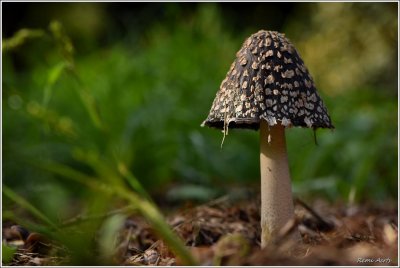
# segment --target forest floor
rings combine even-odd
[[[260,248],[260,231],[259,200],[250,199],[238,201],[226,196],[202,205],[182,208],[168,215],[168,222],[173,229],[184,241],[201,265],[228,265],[232,266],[253,265],[321,265],[394,266],[398,266],[398,213],[396,205],[357,205],[331,204],[322,200],[316,200],[307,204],[300,200],[295,201],[296,220],[287,224],[280,232],[278,242],[263,249]],[[116,265],[145,265],[158,266],[183,264],[169,250],[162,241],[158,240],[145,220],[137,215],[127,218],[125,227],[120,233],[121,247],[114,259]],[[24,241],[20,241],[20,248],[9,265],[56,265],[59,260],[41,254],[35,249],[24,246]],[[9,235],[11,226],[3,224],[3,242],[18,244],[15,236]],[[294,241],[292,234],[298,230],[301,235],[302,243]]]

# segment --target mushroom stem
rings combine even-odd
[[[294,209],[292,195],[290,174],[289,171],[285,137],[285,127],[279,124],[270,127],[265,120],[260,120],[260,158],[261,180],[261,225],[262,231],[261,242],[261,246],[264,247],[274,241],[280,229],[294,217]]]

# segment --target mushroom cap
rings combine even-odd
[[[262,118],[266,121],[271,127],[279,122],[285,127],[294,126],[315,128],[334,128],[325,106],[316,89],[312,78],[295,48],[283,33],[262,30],[248,37],[242,47],[237,53],[236,58],[222,83],[217,93],[208,116],[202,124],[207,126],[225,130],[229,128],[239,128],[258,129]]]

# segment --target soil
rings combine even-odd
[[[398,213],[396,205],[374,205],[370,204],[358,205],[330,204],[322,199],[307,203],[297,199],[295,209],[296,219],[286,225],[279,234],[279,238],[276,243],[265,248],[260,249],[260,232],[259,199],[235,200],[226,196],[202,205],[182,208],[170,214],[167,218],[171,227],[182,239],[201,265],[227,265],[231,266],[258,265],[318,265],[322,266],[329,265],[347,266],[351,265],[398,266]],[[114,257],[115,265],[146,265],[157,266],[182,265],[181,261],[173,255],[165,244],[157,238],[148,224],[140,216],[131,216],[126,220],[124,229],[120,231],[118,251]],[[14,245],[19,248],[10,265],[55,265],[64,263],[62,257],[47,256],[45,248],[53,246],[39,235],[32,242],[23,237],[24,231],[3,223],[3,242]],[[296,241],[291,235],[300,231],[302,241]]]

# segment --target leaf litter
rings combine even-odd
[[[398,265],[398,210],[394,204],[379,205],[375,204],[349,205],[338,203],[332,204],[320,199],[307,203],[299,199],[295,200],[295,218],[280,230],[278,242],[265,248],[260,249],[260,240],[261,230],[260,225],[259,198],[243,198],[239,200],[227,195],[205,204],[182,208],[172,213],[167,218],[169,225],[182,240],[201,265],[211,266],[226,265],[234,266],[255,265],[368,265],[381,266]],[[118,244],[112,261],[117,265],[175,266],[183,264],[154,233],[148,223],[136,214],[127,218],[117,238]],[[35,235],[34,243],[22,237],[10,223],[3,224],[3,243],[18,248],[10,265],[12,266],[61,265],[67,261],[68,257],[59,256],[50,250],[45,251],[35,243],[43,243],[41,236]],[[302,243],[292,240],[290,234],[297,229],[301,232]],[[47,239],[45,245],[49,247]]]

